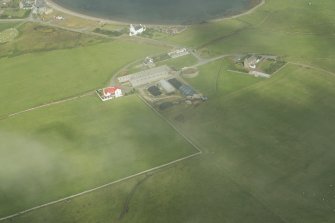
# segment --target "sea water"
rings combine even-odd
[[[109,19],[117,21],[135,23],[162,24],[189,24],[205,22],[210,20],[238,14],[252,7],[261,0],[51,0],[55,3],[65,8],[81,13],[102,18]]]

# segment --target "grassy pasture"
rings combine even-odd
[[[185,134],[201,145],[204,151],[203,155],[156,173],[138,186],[141,177],[120,184],[73,200],[69,203],[63,203],[33,212],[13,220],[13,222],[58,222],[61,215],[62,222],[98,221],[131,222],[260,222],[311,222],[331,222],[335,219],[333,209],[335,204],[334,173],[333,161],[335,156],[333,148],[334,140],[333,126],[335,122],[334,110],[335,77],[322,73],[292,65],[288,66],[268,80],[260,79],[245,75],[227,72],[228,63],[220,61],[201,67],[199,76],[190,80],[195,88],[199,89],[209,96],[209,101],[197,107],[181,107],[164,112]],[[120,219],[125,203],[129,199],[129,211]],[[181,114],[185,116],[184,122],[176,122],[174,117]]]
[[[0,13],[0,18],[3,19],[19,19],[28,17],[30,10],[27,10],[15,8],[5,8],[7,9],[3,9],[3,13],[1,15]]]
[[[4,30],[1,32],[0,33],[0,44],[3,43],[9,42],[14,40],[18,35],[19,33],[17,29],[13,28],[9,28],[9,29]]]
[[[11,57],[18,56],[24,54],[38,52],[42,52],[59,49],[81,47],[103,42],[103,39],[94,36],[90,36],[79,33],[63,30],[56,28],[28,22],[23,24],[18,27],[20,34],[18,38],[14,41],[6,44],[0,45],[0,57]]]
[[[203,148],[204,153],[200,156],[158,172],[138,185],[144,176],[133,179],[96,192],[26,214],[7,222],[151,222],[163,223],[178,222],[222,222],[321,223],[333,223],[335,219],[335,181],[334,177],[335,111],[335,77],[327,73],[290,64],[267,80],[255,78],[251,76],[228,72],[229,64],[223,60],[199,67],[200,73],[196,78],[187,80],[196,89],[204,93],[210,99],[205,103],[195,107],[185,105],[165,111],[164,115],[170,119],[187,135]],[[267,0],[265,5],[252,14],[238,18],[215,23],[204,24],[191,27],[184,33],[166,39],[172,42],[193,47],[211,55],[231,53],[266,53],[283,55],[287,61],[307,63],[334,71],[334,0],[315,1],[297,0]],[[35,112],[6,121],[5,132],[10,130],[16,134],[27,133],[27,138],[34,137],[42,142],[50,143],[53,148],[50,152],[59,153],[58,141],[73,154],[77,154],[73,145],[79,145],[78,137],[93,134],[92,142],[97,141],[96,135],[87,130],[91,124],[106,126],[112,120],[117,120],[114,126],[122,126],[120,134],[130,140],[121,140],[120,143],[145,145],[156,136],[161,136],[164,132],[149,131],[145,142],[137,141],[136,137],[128,138],[127,126],[133,126],[134,119],[128,120],[128,116],[120,123],[120,117],[104,116],[94,119],[90,107],[95,103],[82,100],[86,105],[76,104],[69,113],[60,108],[39,120]],[[47,127],[36,133],[30,128],[43,121],[46,125],[49,119],[54,120],[55,114],[66,118],[72,130],[68,130],[63,126],[54,126],[50,132]],[[137,112],[139,105],[134,105],[131,110],[123,110],[124,106],[118,108],[130,116]],[[150,117],[135,126],[145,134],[142,125],[155,122]],[[78,107],[91,115],[78,117]],[[95,164],[104,158],[93,154],[91,158]],[[179,122],[174,118],[180,115],[184,116],[183,122]],[[73,143],[71,132],[78,132]],[[87,148],[90,140],[86,139],[82,144]],[[91,166],[87,166],[88,172],[96,170]],[[44,165],[39,158],[35,165]],[[78,160],[84,160],[80,150]],[[29,120],[34,118],[38,120],[36,124]],[[163,139],[158,139],[152,143],[159,143]],[[9,152],[2,157],[11,157]],[[12,192],[11,196],[21,195]],[[45,177],[37,180],[49,180]],[[74,185],[81,186],[79,181]],[[65,170],[56,166],[57,170]],[[10,172],[5,171],[4,177]]]
[[[227,21],[216,23],[209,23],[191,26],[185,31],[180,34],[167,38],[169,41],[180,44],[195,48],[199,47],[207,41],[218,38],[222,37],[224,35],[232,35],[247,26],[244,23],[237,20]]]
[[[28,54],[17,57],[0,59],[0,80],[1,84],[0,95],[0,100],[3,104],[0,108],[0,115],[11,113],[26,109],[55,100],[72,96],[100,87],[106,83],[114,74],[118,69],[136,59],[161,52],[164,49],[146,45],[141,45],[127,41],[119,40],[106,43],[72,49],[60,50],[48,52]]]
[[[191,66],[195,64],[196,64],[197,60],[193,55],[187,55],[177,58],[173,59],[169,59],[165,61],[159,62],[158,65],[162,65],[165,64],[171,67],[176,69],[180,69],[186,67]]]
[[[266,4],[256,10],[254,13],[234,19],[228,19],[221,22],[198,25],[191,27],[185,32],[177,36],[168,38],[169,41],[193,47],[211,56],[219,54],[232,53],[267,53],[285,56],[292,61],[311,64],[322,67],[329,70],[335,71],[335,49],[334,40],[335,20],[333,10],[335,7],[335,2],[331,0],[318,1],[312,1],[312,6],[308,5],[309,1],[303,0],[292,1],[288,0],[279,1],[273,0],[266,0]]]
[[[10,23],[4,23],[0,22],[0,31],[6,30],[7,29],[12,28],[19,24],[19,23],[14,22]]]
[[[268,208],[269,212],[274,213],[284,221],[291,222],[332,222],[335,218],[333,210],[335,203],[334,177],[330,174],[334,172],[333,160],[335,156],[334,149],[334,127],[335,119],[334,112],[335,80],[334,76],[297,66],[289,65],[270,79],[255,82],[251,81],[251,77],[223,72],[218,79],[213,77],[212,66],[219,70],[221,65],[212,64],[203,69],[201,74],[207,78],[198,76],[191,84],[201,89],[213,89],[214,84],[218,86],[217,91],[207,92],[210,99],[206,105],[193,109],[187,109],[187,115],[184,122],[178,124],[204,147],[206,152],[213,153],[213,163],[217,156],[217,167],[237,184],[239,188],[248,193]],[[185,111],[171,111],[171,118]],[[227,89],[237,87],[234,91]]]
[[[1,182],[0,191],[0,216],[4,216],[50,201],[89,189],[157,166],[197,152],[197,151],[167,124],[142,103],[135,95],[106,103],[102,103],[96,96],[90,96],[78,100],[48,107],[5,120],[0,122],[0,138],[1,142],[0,149],[1,164],[0,177]]]
[[[58,11],[54,9],[52,13],[45,15],[42,16],[44,20],[49,21],[47,22],[53,24],[57,25],[61,25],[63,27],[79,29],[92,30],[97,27],[101,25],[99,21],[95,21],[81,18],[62,12]],[[54,18],[57,16],[61,16],[65,19],[62,20],[58,20]]]

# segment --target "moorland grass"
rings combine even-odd
[[[79,32],[74,32],[44,25],[28,22],[26,22],[19,25],[18,29],[20,33],[19,37],[14,41],[10,43],[0,45],[0,58],[5,57],[13,57],[18,56],[29,53],[40,52],[45,52],[53,50],[62,49],[66,49],[78,47],[82,47],[99,43],[106,41],[99,37],[87,35]]]

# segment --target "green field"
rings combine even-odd
[[[216,80],[213,76],[213,65],[208,65],[208,72],[202,72],[210,81],[205,82],[201,76],[193,81],[193,85],[203,90],[213,88],[214,84],[218,86],[217,91],[207,92],[210,99],[206,105],[193,109],[186,108],[188,114],[183,122],[178,125],[187,132],[212,155],[211,163],[216,170],[234,182],[239,189],[253,198],[255,204],[248,210],[257,213],[259,207],[255,208],[257,204],[262,205],[264,210],[275,215],[268,219],[264,218],[261,222],[333,222],[335,218],[334,211],[335,200],[334,179],[333,175],[334,169],[333,161],[335,156],[334,149],[334,128],[335,118],[334,113],[335,77],[327,74],[290,65],[270,79],[256,82],[252,81],[250,77],[241,75],[224,72]],[[242,203],[242,199],[238,200],[224,200],[232,206]],[[168,114],[172,119],[184,111],[179,110]],[[216,64],[216,70],[220,70],[220,65]],[[238,216],[232,216],[233,222]],[[249,222],[260,222],[256,219]]]
[[[285,0],[281,1],[273,0],[266,0],[266,4],[253,13],[236,19],[231,19],[216,23],[209,23],[195,26],[190,28],[182,34],[171,37],[166,40],[176,43],[185,45],[196,48],[206,56],[211,56],[219,54],[236,53],[258,53],[271,54],[285,56],[291,61],[307,63],[322,67],[329,70],[335,71],[335,48],[334,41],[335,19],[333,11],[335,3],[331,0],[313,1],[311,7],[308,3],[312,1],[300,0],[295,1]]]
[[[209,223],[335,223],[335,150],[335,34],[335,1],[329,0],[318,1],[296,0],[266,0],[265,4],[252,13],[238,18],[191,26],[184,33],[163,39],[171,43],[194,48],[205,57],[227,54],[244,54],[253,53],[278,55],[288,62],[285,67],[268,79],[263,79],[227,71],[232,66],[229,60],[220,60],[199,67],[199,76],[187,80],[190,85],[208,97],[208,101],[196,106],[181,104],[163,111],[163,115],[204,151],[200,155],[154,172],[124,181],[97,191],[24,214],[3,222],[27,223],[62,222],[66,223],[81,222],[144,222],[167,223],[176,222]],[[165,122],[156,115],[135,96],[128,97],[102,104],[94,95],[25,113],[0,121],[0,162],[5,168],[0,168],[0,217],[55,199],[81,191],[170,161],[197,152]],[[118,68],[143,57],[163,52],[162,48],[124,40],[102,41],[98,38],[91,44],[80,47],[75,45],[67,49],[33,53],[0,60],[0,114],[4,115],[55,100],[76,95],[105,84]],[[175,62],[179,66],[195,63],[194,58],[186,57]],[[56,46],[67,42],[60,40]],[[14,88],[20,97],[12,93]]]
[[[162,48],[145,45],[141,45],[126,41],[118,40],[107,43],[73,49],[59,50],[48,52],[28,54],[17,57],[6,58],[0,59],[0,68],[2,71],[0,75],[1,88],[0,91],[0,100],[3,104],[0,108],[0,116],[16,112],[23,110],[52,101],[77,95],[87,91],[94,90],[108,83],[108,81],[115,73],[119,69],[126,64],[149,54],[155,54],[162,51]]]
[[[227,72],[222,67],[229,67],[228,63],[220,61],[201,67],[199,76],[191,81],[192,85],[203,92],[211,99],[199,107],[180,106],[165,113],[181,130],[203,148],[204,152],[202,156],[184,162],[153,175],[138,186],[143,177],[124,182],[119,185],[74,199],[67,203],[59,204],[42,209],[17,218],[15,222],[57,222],[58,216],[62,216],[62,222],[103,222],[107,219],[117,222],[211,222],[268,222],[333,222],[334,216],[335,195],[333,174],[334,170],[333,160],[335,155],[333,151],[334,137],[333,124],[335,120],[334,111],[335,77],[322,73],[292,65],[288,66],[269,80],[258,79],[250,76]],[[125,203],[131,198],[130,211],[120,219]],[[174,121],[174,117],[182,114],[185,118],[183,122]],[[134,188],[136,193],[132,195]]]
[[[197,151],[160,118],[152,112],[134,95],[107,103],[103,103],[95,96],[89,96],[78,100],[48,107],[14,117],[0,122],[0,161],[2,167],[0,173],[1,179],[0,215],[4,216],[89,189],[160,165],[197,152]]]
[[[19,19],[28,17],[30,13],[30,10],[27,10],[15,8],[5,8],[7,9],[2,9],[4,10],[2,14],[0,14],[0,18],[3,19]]]
[[[62,49],[66,49],[78,47],[82,47],[92,45],[97,43],[106,42],[106,41],[99,37],[86,35],[82,33],[77,32],[73,32],[57,28],[29,22],[25,22],[16,25],[20,33],[19,37],[13,41],[9,43],[0,45],[0,58],[5,57],[11,57],[18,56],[29,53],[44,52],[52,50]],[[9,26],[9,24],[3,24],[4,27]],[[0,24],[0,30],[2,25]]]
[[[17,37],[19,33],[17,29],[13,28],[9,28],[11,29],[2,30],[4,31],[0,32],[0,44],[5,43],[12,41]]]
[[[19,24],[15,22],[9,23],[1,23],[0,21],[0,31],[1,31],[11,28],[15,27],[15,26]]]

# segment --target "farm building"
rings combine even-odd
[[[176,58],[190,54],[189,53],[189,51],[185,48],[181,48],[183,49],[180,49],[173,51],[167,54],[172,58]]]
[[[171,78],[173,79],[169,79],[168,82],[177,89],[179,89],[182,85],[182,83],[178,80],[175,78]]]
[[[150,69],[136,73],[124,76],[118,78],[118,81],[121,83],[129,82],[133,87],[137,87],[143,85],[145,85],[166,78],[170,76],[171,69],[168,66],[164,65],[162,66]]]
[[[160,90],[157,86],[152,86],[148,88],[149,93],[154,96],[158,96],[162,94]]]
[[[172,84],[170,84],[167,80],[163,79],[164,80],[160,80],[159,83],[163,90],[168,94],[174,93],[176,89],[174,88]]]
[[[122,97],[123,96],[121,88],[117,87],[106,87],[108,88],[101,89],[96,91],[101,100],[104,101],[110,100],[116,98]]]
[[[185,96],[192,96],[196,94],[196,93],[190,86],[186,85],[182,85],[179,89],[180,92]]]

